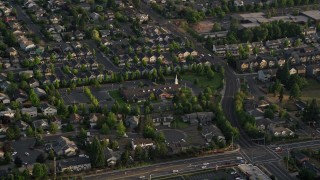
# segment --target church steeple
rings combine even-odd
[[[176,73],[175,81],[175,85],[178,85],[179,84],[178,81],[177,75]]]

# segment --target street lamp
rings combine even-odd
[[[289,158],[290,156],[288,146],[286,143],[287,156],[287,160],[286,165],[287,170],[289,170],[289,164],[288,166],[289,162]],[[286,140],[284,138],[283,141],[285,143],[284,141]]]

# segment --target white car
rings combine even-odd
[[[211,57],[211,54],[209,54],[207,55]]]
[[[178,173],[180,171],[178,170],[173,170],[172,172],[174,173]]]
[[[206,166],[210,164],[206,162],[202,164]]]
[[[203,166],[200,168],[205,169],[207,168],[207,166]]]
[[[27,152],[25,152],[25,155],[27,156],[31,155]]]
[[[229,174],[233,175],[237,173],[236,171],[233,171]]]
[[[141,176],[138,178],[142,179],[146,177],[145,176]]]
[[[244,158],[240,157],[236,157],[237,160],[242,160]]]
[[[16,151],[12,153],[12,156],[14,156],[18,153]]]

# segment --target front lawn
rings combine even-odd
[[[111,90],[113,91],[109,91],[109,95],[116,101],[120,104],[124,104],[125,102],[122,96],[123,95],[121,95],[119,90]]]
[[[209,87],[213,90],[218,90],[223,88],[223,75],[219,73],[215,73],[214,78],[210,79],[208,79],[208,77],[204,75],[205,76],[201,76],[194,74],[185,74],[181,75],[181,76],[183,80],[187,80],[193,83],[197,82],[195,85],[203,89]]]

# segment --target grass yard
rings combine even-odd
[[[188,127],[189,125],[189,124],[184,122],[180,120],[174,120],[176,121],[172,121],[170,127],[174,128],[175,129],[184,129]]]
[[[198,79],[198,83],[199,84],[195,85],[203,89],[207,87],[209,87],[213,90],[218,90],[222,88],[223,88],[223,76],[219,73],[215,73],[215,75],[213,79],[208,79],[207,76],[198,76],[195,74],[185,74],[181,75],[183,80],[187,80],[193,83],[194,83],[196,79]]]
[[[307,79],[308,83],[308,86],[302,90],[301,96],[300,98],[304,101],[309,101],[315,98],[319,103],[320,99],[320,83],[314,79]]]
[[[125,102],[121,95],[119,90],[111,90],[113,91],[109,91],[109,95],[115,100],[119,102],[118,103],[122,104],[126,103]]]

